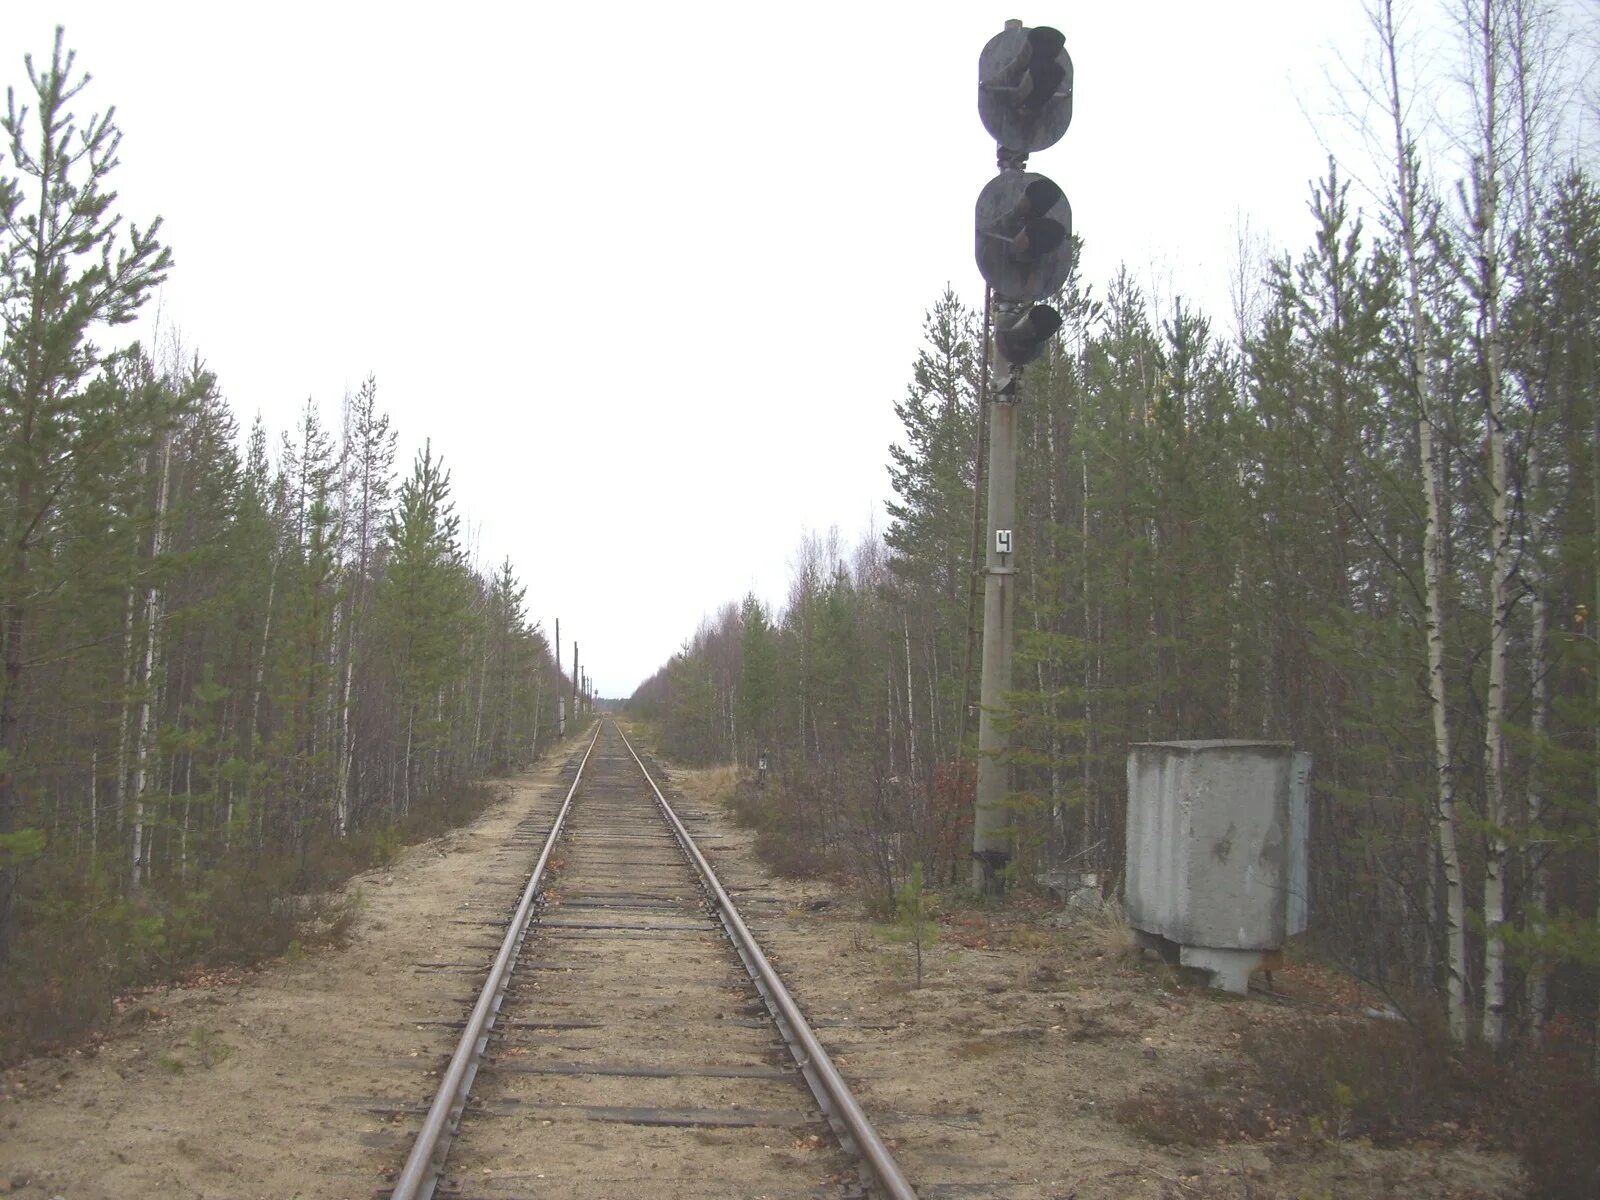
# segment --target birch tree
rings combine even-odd
[[[1483,752],[1485,843],[1483,914],[1485,928],[1482,1037],[1492,1046],[1503,1040],[1506,985],[1504,926],[1509,918],[1506,873],[1511,821],[1506,778],[1506,720],[1510,629],[1513,616],[1513,515],[1510,488],[1510,447],[1501,324],[1505,268],[1502,192],[1504,184],[1502,87],[1505,46],[1505,14],[1502,0],[1464,0],[1461,17],[1464,46],[1470,56],[1475,125],[1469,177],[1458,189],[1470,262],[1466,283],[1476,307],[1478,353],[1487,463],[1489,564],[1488,597],[1489,633]]]
[[[1404,277],[1405,322],[1409,332],[1410,366],[1407,380],[1417,430],[1424,518],[1422,624],[1426,655],[1427,694],[1432,733],[1433,811],[1434,843],[1442,879],[1447,1015],[1452,1035],[1459,1041],[1466,1037],[1469,1017],[1467,995],[1466,899],[1459,840],[1453,731],[1445,663],[1444,610],[1446,506],[1443,500],[1433,330],[1424,295],[1424,256],[1434,207],[1418,175],[1416,133],[1406,125],[1411,101],[1401,74],[1400,33],[1393,0],[1373,0],[1365,9],[1378,44],[1382,78],[1381,102],[1391,135],[1390,186],[1384,195]]]
[[[349,584],[344,593],[342,667],[338,724],[339,742],[335,824],[341,836],[349,826],[358,750],[358,728],[352,721],[358,697],[358,679],[370,674],[368,662],[358,653],[359,636],[367,631],[375,569],[389,509],[397,436],[390,426],[390,418],[377,407],[377,378],[369,375],[345,405],[343,501]]]
[[[1555,322],[1524,301],[1537,292],[1540,203],[1548,177],[1547,161],[1552,147],[1558,55],[1554,36],[1555,16],[1542,0],[1509,0],[1506,12],[1506,83],[1518,230],[1514,243],[1513,266],[1524,302],[1519,306],[1524,319],[1512,351],[1521,370],[1512,370],[1526,407],[1523,453],[1524,518],[1518,525],[1521,582],[1530,604],[1530,741],[1523,836],[1520,840],[1525,866],[1528,922],[1539,926],[1549,905],[1545,848],[1537,842],[1545,808],[1543,763],[1550,722],[1550,642],[1548,553],[1553,537],[1553,509],[1546,485],[1545,419],[1546,381],[1550,372],[1549,332]],[[1526,973],[1528,1018],[1534,1028],[1541,1026],[1547,1002],[1548,965],[1536,951]]]

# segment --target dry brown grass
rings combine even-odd
[[[1141,949],[1132,929],[1128,924],[1120,904],[1115,901],[1108,901],[1099,909],[1074,916],[1072,926],[1077,936],[1076,940],[1084,957],[1117,961],[1136,957]]]
[[[674,770],[672,780],[674,788],[685,800],[698,804],[724,807],[733,799],[739,778],[739,769],[736,765],[729,764],[702,768],[681,768]]]

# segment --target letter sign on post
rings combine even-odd
[[[995,534],[996,544],[996,553],[1003,555],[1012,553],[1012,530],[996,530]]]

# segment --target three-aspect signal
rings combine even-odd
[[[975,209],[975,254],[979,268],[992,290],[993,365],[980,419],[988,420],[987,522],[991,538],[983,567],[983,631],[978,718],[978,749],[972,837],[973,887],[984,894],[1003,890],[1015,843],[1010,810],[1008,694],[1012,684],[1011,645],[1018,555],[1027,553],[1017,541],[1016,500],[1022,367],[1042,356],[1062,325],[1061,313],[1043,301],[1060,291],[1070,273],[1074,252],[1071,209],[1061,188],[1044,176],[1025,171],[1029,153],[1052,146],[1066,131],[1072,116],[1072,65],[1059,30],[1027,27],[1015,19],[985,45],[980,55],[978,107],[983,123],[998,142],[999,175],[981,190]]]
[[[1060,187],[1045,176],[1017,170],[1006,170],[990,182],[980,193],[976,208],[976,257],[981,273],[1002,298],[1015,301],[1043,299],[1062,288],[1072,266],[1071,207]]]
[[[1072,119],[1073,69],[1062,32],[1049,27],[1026,28],[1014,22],[987,43],[980,54],[978,107],[981,120],[998,144],[1002,172],[979,193],[975,215],[975,254],[979,270],[1005,308],[1048,298],[1063,287],[1073,265],[1071,208],[1061,188],[1045,176],[1022,170],[1029,153],[1050,147],[1063,136]],[[1007,363],[1016,368],[1039,357],[1061,323],[1060,314],[1047,304],[1033,304],[1026,312],[996,329],[996,348]],[[1014,394],[1014,386],[1005,386],[1002,393]]]
[[[978,108],[985,128],[1002,147],[1021,155],[1047,148],[1061,139],[1072,120],[1073,67],[1062,32],[1049,27],[1022,28],[1008,28],[988,41],[980,55]]]

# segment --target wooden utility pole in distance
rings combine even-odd
[[[566,731],[566,704],[565,691],[562,685],[560,621],[558,617],[555,621],[555,643],[557,674],[557,683],[556,690],[558,713],[558,738],[564,738]]]

